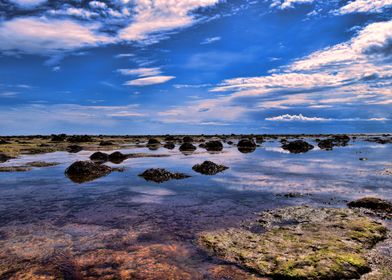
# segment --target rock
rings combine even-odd
[[[142,177],[146,180],[149,181],[153,181],[157,183],[161,183],[173,179],[184,179],[189,177],[191,176],[181,173],[172,173],[164,169],[163,169],[157,168],[159,169],[149,169],[145,171],[141,174],[138,175]]]
[[[222,151],[223,149],[223,145],[221,141],[209,141],[205,143],[205,149],[208,151]]]
[[[192,169],[197,172],[202,174],[209,175],[214,175],[227,169],[229,168],[227,166],[215,164],[214,162],[209,161],[205,161],[201,164],[198,164],[194,165]]]
[[[60,163],[56,162],[45,162],[39,161],[36,161],[27,163],[25,164],[28,166],[41,168],[42,167],[50,167],[60,165]]]
[[[167,149],[171,150],[175,148],[175,144],[172,142],[169,142],[165,143],[164,147]]]
[[[33,169],[29,166],[1,166],[0,168],[0,172],[23,172],[30,171]]]
[[[192,143],[193,142],[193,138],[189,136],[185,136],[184,138],[183,136],[183,143]]]
[[[196,150],[197,148],[193,145],[191,143],[185,142],[187,143],[183,143],[179,148],[180,151],[192,151],[192,152]]]
[[[243,139],[239,141],[237,145],[238,150],[242,153],[251,153],[255,151],[256,149],[256,144],[253,140],[247,139]]]
[[[68,145],[67,151],[70,153],[77,153],[83,150],[83,148],[81,146],[77,145],[70,145],[69,147]]]
[[[320,140],[318,144],[318,146],[320,149],[327,150],[332,150],[334,146],[334,143],[332,139],[323,139],[325,140]]]
[[[384,218],[392,219],[392,203],[386,200],[381,199],[379,198],[369,197],[365,197],[348,203],[348,206],[354,208],[364,208],[369,209],[373,211],[378,215]]]
[[[314,146],[302,140],[295,140],[297,141],[290,142],[283,145],[282,144],[282,148],[285,150],[287,150],[291,153],[295,153],[296,154],[301,153],[305,153],[313,149],[314,147]]]
[[[82,183],[92,181],[99,178],[107,175],[111,173],[112,169],[111,167],[104,165],[98,164],[92,161],[77,161],[67,168],[65,172],[66,176],[71,180],[76,183]]]
[[[165,138],[165,141],[170,142],[175,141],[175,138],[173,136],[169,135],[168,134]]]
[[[257,136],[256,139],[256,143],[261,144],[264,142],[264,138],[260,136]]]
[[[154,138],[150,138],[148,141],[147,145],[150,146],[159,145],[161,144],[159,140]]]
[[[264,231],[253,232],[246,228],[235,228],[201,233],[198,243],[209,252],[219,258],[249,270],[274,279],[310,279],[314,280],[355,279],[371,270],[365,256],[366,252],[376,244],[387,237],[387,229],[381,224],[356,211],[348,209],[314,208],[303,206],[297,206],[267,211],[261,214],[259,219],[255,223],[263,227]]]
[[[0,153],[0,163],[3,163],[11,159],[13,158],[2,153]]]
[[[91,161],[103,163],[108,161],[109,159],[109,155],[105,153],[101,152],[97,152],[93,153],[90,157]]]
[[[110,141],[102,141],[98,144],[101,146],[110,146],[114,145],[114,143]]]
[[[78,143],[89,142],[93,142],[93,140],[91,136],[85,135],[73,135],[75,136],[71,136],[67,138],[67,141],[73,143]]]
[[[55,135],[54,133],[51,137],[51,141],[54,142],[63,142],[67,139],[67,135],[65,134],[61,134]]]
[[[227,144],[229,145],[233,145],[234,144],[233,141],[228,141]]]
[[[3,139],[0,139],[0,145],[3,145],[10,144],[10,142]]]
[[[127,159],[127,155],[125,155],[118,151],[117,151],[113,153],[108,156],[109,161],[113,163],[118,164],[122,163],[123,161]]]
[[[347,146],[347,145],[351,139],[350,138],[349,136],[345,135],[337,135],[333,136],[333,141],[335,146]]]

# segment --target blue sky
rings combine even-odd
[[[0,134],[38,134],[65,133],[112,134],[221,133],[313,133],[392,132],[392,0],[259,0],[113,0],[107,1],[1,0],[0,5]]]

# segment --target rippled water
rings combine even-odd
[[[36,161],[61,162],[58,166],[34,169],[28,172],[10,173],[0,173],[0,245],[3,249],[0,255],[0,267],[6,263],[24,275],[34,275],[46,260],[59,250],[66,252],[74,259],[87,279],[122,277],[157,279],[194,279],[208,277],[211,267],[217,266],[216,260],[209,259],[198,249],[195,238],[201,231],[237,226],[244,220],[254,217],[255,213],[265,209],[304,203],[319,206],[345,207],[347,201],[364,196],[376,196],[392,200],[392,176],[380,174],[385,169],[392,168],[392,146],[360,141],[352,142],[346,147],[338,147],[331,151],[313,150],[305,154],[290,154],[282,150],[278,141],[264,143],[253,153],[241,154],[235,146],[226,146],[221,153],[211,154],[200,148],[192,155],[183,155],[177,150],[170,151],[163,148],[152,152],[145,148],[123,149],[122,153],[140,153],[169,154],[169,157],[129,159],[120,164],[111,166],[125,167],[125,172],[116,172],[92,182],[81,184],[75,184],[64,176],[64,170],[75,160],[87,160],[91,152],[83,151],[77,154],[61,152],[42,155],[26,156],[12,160],[2,165],[20,165],[27,162]],[[159,184],[146,181],[138,175],[148,168],[165,168],[173,172],[183,172],[192,176],[188,179],[171,181]],[[227,171],[213,176],[206,176],[193,172],[192,165],[208,160],[231,167]],[[301,193],[302,197],[284,197],[288,193]],[[17,265],[24,262],[23,269]]]

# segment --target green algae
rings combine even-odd
[[[199,240],[201,245],[214,255],[265,276],[271,277],[275,279],[354,279],[365,273],[369,272],[370,268],[365,257],[366,250],[370,248],[386,237],[387,230],[384,226],[369,218],[348,209],[318,209],[305,207],[292,207],[269,212],[258,221],[266,227],[265,233],[253,233],[246,229],[232,229],[203,233]],[[312,214],[307,216],[306,212]],[[266,224],[269,216],[271,218]],[[289,220],[290,224],[286,225]]]

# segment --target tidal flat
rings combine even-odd
[[[392,135],[212,135],[110,136],[71,136],[67,135],[0,137],[0,272],[0,279],[367,279],[392,279],[392,205]]]

